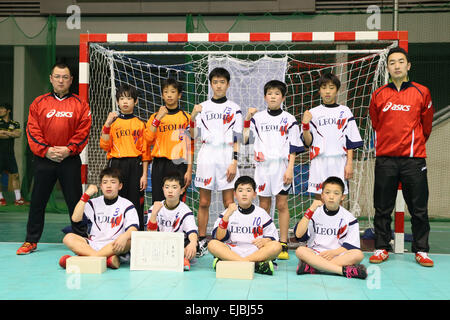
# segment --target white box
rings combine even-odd
[[[216,278],[239,279],[243,279],[252,280],[254,276],[254,270],[255,264],[254,262],[236,261],[218,261],[216,265]]]
[[[106,257],[81,256],[72,256],[66,260],[66,273],[94,274],[100,274],[106,271]]]

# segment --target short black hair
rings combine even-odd
[[[56,67],[60,69],[65,69],[66,67],[69,71],[69,73],[72,77],[72,71],[68,64],[67,64],[63,62],[59,61],[60,62],[57,62],[52,66],[50,74],[52,74],[54,70]]]
[[[124,84],[120,85],[116,92],[116,100],[119,101],[119,98],[123,96],[133,98],[135,102],[137,102],[138,96],[137,90],[133,87],[127,84]]]
[[[103,177],[107,176],[115,178],[117,178],[121,184],[122,182],[122,178],[121,171],[117,168],[107,167],[103,169],[100,174],[100,182],[102,181]]]
[[[272,81],[267,82],[264,87],[264,95],[266,95],[268,90],[271,89],[279,89],[283,97],[285,97],[287,91],[287,87],[285,83],[281,81],[277,80],[270,80]]]
[[[215,67],[209,74],[209,81],[211,82],[214,76],[215,77],[221,77],[226,78],[227,82],[230,82],[231,77],[229,72],[224,68],[220,67]]]
[[[178,182],[181,188],[184,187],[184,177],[182,177],[180,173],[176,172],[169,172],[169,173],[165,175],[162,181],[162,185],[164,186],[165,182],[168,181],[174,181]]]
[[[255,192],[256,188],[256,184],[253,178],[249,176],[240,176],[235,182],[234,186],[234,190],[238,190],[236,189],[240,186],[238,185],[243,185],[250,184]]]
[[[344,193],[345,187],[345,185],[341,178],[334,176],[330,176],[323,182],[322,186],[322,190],[324,190],[325,186],[328,184],[336,184],[340,186],[342,191],[342,193]]]
[[[408,53],[407,52],[404,48],[399,47],[395,47],[390,49],[387,55],[386,62],[386,64],[389,59],[389,56],[394,53],[400,53],[404,54],[407,60],[407,62],[410,62]]]
[[[337,76],[332,73],[324,73],[320,78],[318,84],[319,84],[319,88],[328,83],[329,82],[333,83],[336,87],[338,91],[340,89],[341,83]]]
[[[12,107],[11,104],[4,102],[6,103],[0,103],[0,107],[3,107],[8,110],[12,111]]]
[[[175,79],[171,78],[167,78],[169,79],[164,79],[161,83],[161,92],[166,88],[170,86],[172,86],[177,90],[179,94],[182,93],[183,89],[183,87],[182,83],[181,83]]]

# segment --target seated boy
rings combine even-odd
[[[186,187],[184,183],[184,179],[177,171],[166,175],[163,179],[163,191],[165,200],[161,201],[155,201],[153,205],[150,209],[150,216],[147,225],[147,230],[151,231],[174,232],[183,232],[185,236],[184,261],[184,271],[190,271],[190,261],[195,258],[197,250],[198,240],[198,231],[194,216],[192,211],[184,202],[180,201],[180,197],[184,192]]]
[[[139,220],[137,212],[132,202],[117,195],[122,187],[120,172],[117,168],[105,168],[100,174],[100,188],[103,194],[102,196],[91,199],[89,198],[98,192],[97,186],[90,185],[77,204],[74,210],[72,217],[73,222],[80,222],[83,218],[83,214],[89,220],[91,227],[89,233],[89,237],[85,238],[73,233],[68,233],[63,239],[64,244],[77,255],[82,256],[102,256],[107,257],[107,267],[114,269],[119,268],[120,264],[119,255],[123,255],[129,252],[131,247],[131,232],[139,230]],[[60,259],[59,263],[61,267],[65,268],[67,259],[71,255],[65,255]]]
[[[257,193],[259,197],[259,205],[270,214],[272,196],[276,196],[276,207],[278,211],[280,232],[280,241],[282,245],[282,251],[277,259],[289,260],[288,249],[288,238],[289,220],[288,195],[293,186],[295,157],[299,153],[304,152],[303,144],[300,138],[300,131],[296,118],[280,108],[285,99],[287,90],[286,84],[277,80],[273,80],[266,83],[264,87],[264,98],[267,104],[268,108],[255,114],[257,108],[249,108],[244,124],[243,135],[244,144],[248,143],[250,136],[254,141],[255,181],[257,185]]]
[[[329,177],[323,182],[322,189],[322,201],[316,199],[295,227],[294,232],[297,239],[302,242],[307,240],[307,246],[298,247],[296,254],[300,261],[297,268],[297,275],[308,273],[313,274],[322,271],[345,276],[348,278],[356,278],[365,279],[367,275],[365,266],[359,263],[363,260],[364,256],[360,249],[359,224],[352,214],[340,205],[346,196],[343,194],[345,187],[343,181],[337,177]]]
[[[228,207],[218,218],[215,223],[213,230],[213,240],[209,241],[208,248],[209,252],[216,257],[213,264],[214,269],[218,260],[235,261],[246,261],[255,262],[255,272],[272,276],[274,269],[272,260],[276,259],[281,251],[281,244],[277,241],[279,240],[277,228],[266,211],[260,207],[253,205],[252,202],[256,197],[256,183],[250,176],[241,176],[236,181],[234,187],[234,195],[237,200],[238,206],[233,202]]]

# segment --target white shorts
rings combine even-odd
[[[256,165],[254,176],[254,179],[256,183],[257,192],[258,196],[267,197],[276,196],[282,191],[288,191],[292,190],[293,184],[285,185],[283,182],[283,177],[285,173],[288,166],[288,161],[278,160],[271,161],[259,162]]]
[[[112,242],[114,240],[104,241],[96,241],[88,239],[86,239],[90,247],[96,251],[98,251],[104,247],[108,244]]]
[[[197,160],[197,164],[194,183],[195,187],[204,189],[221,191],[223,190],[234,189],[234,184],[239,176],[239,170],[237,167],[235,178],[230,182],[227,181],[226,172],[232,161],[233,148],[232,145],[220,146],[214,146],[206,144],[203,144],[198,154]]]
[[[258,251],[258,249],[255,245],[248,243],[238,243],[240,244],[225,243],[232,251],[236,253],[243,258],[244,258],[252,254],[257,251]]]
[[[318,194],[322,194],[322,184],[327,178],[331,176],[335,176],[341,178],[344,183],[345,187],[344,194],[348,194],[348,189],[347,182],[344,178],[344,170],[346,163],[346,155],[341,156],[331,157],[323,157],[319,156],[311,160],[309,169],[308,192]]]

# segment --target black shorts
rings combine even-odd
[[[14,154],[1,154],[1,150],[0,152],[0,173],[5,171],[9,173],[10,174],[14,174],[18,173],[18,168],[15,156]]]
[[[151,172],[152,194],[152,204],[156,201],[160,201],[164,200],[163,185],[162,181],[167,174],[172,172],[176,172],[180,174],[183,179],[187,169],[187,164],[180,161],[172,160],[165,158],[153,158]],[[181,196],[183,202],[185,197],[186,192]]]

